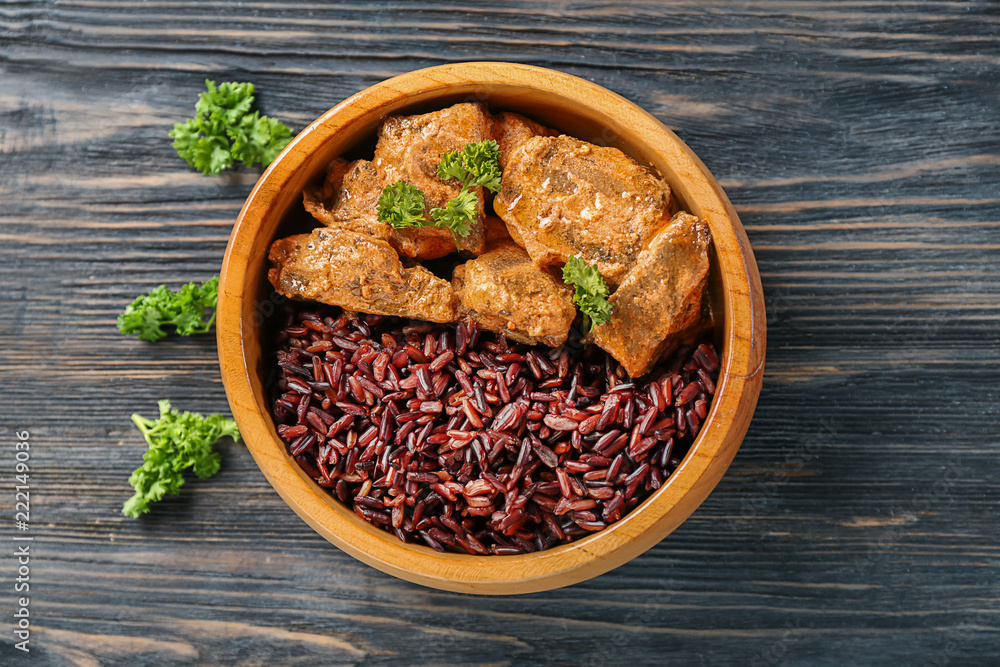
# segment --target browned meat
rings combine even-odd
[[[391,227],[377,221],[376,206],[382,187],[378,176],[370,162],[362,160],[350,163],[337,159],[329,168],[326,180],[321,188],[309,188],[304,191],[303,201],[305,209],[326,226],[343,227],[389,241]]]
[[[485,237],[485,249],[487,251],[495,246],[509,243],[513,243],[505,224],[500,218],[492,215],[487,215],[484,223]]]
[[[277,292],[288,297],[312,300],[360,312],[407,317],[443,323],[456,320],[457,298],[448,282],[438,278],[421,266],[405,268],[393,248],[386,242],[346,228],[316,228],[311,234],[294,236],[276,241],[271,247],[269,257],[274,266],[269,272],[269,278]]]
[[[599,147],[564,135],[557,137],[533,137],[513,151],[503,174],[502,189],[495,199],[495,210],[505,222],[513,239],[525,248],[533,260],[543,266],[565,263],[571,255],[579,255],[589,264],[596,264],[603,277],[611,285],[619,284],[642,250],[667,219],[670,191],[665,183],[615,148]]]
[[[400,255],[421,259],[432,259],[444,256],[454,251],[455,245],[451,234],[446,230],[434,227],[397,229],[377,220],[377,203],[385,183],[373,163],[365,160],[359,160],[349,164],[341,160],[336,160],[329,169],[327,178],[322,187],[306,189],[303,199],[304,207],[318,220],[325,225],[333,227],[343,227],[387,241]]]
[[[492,127],[492,137],[499,145],[501,152],[500,162],[502,167],[506,167],[507,161],[511,152],[534,136],[556,136],[556,132],[529,119],[519,114],[511,112],[502,112],[493,116]]]
[[[490,139],[490,119],[481,104],[463,103],[438,111],[416,116],[392,116],[386,119],[379,131],[374,157],[375,167],[383,177],[383,184],[391,184],[401,180],[409,183],[424,191],[428,217],[431,208],[442,208],[461,191],[461,185],[454,181],[442,182],[437,176],[437,166],[443,153],[461,150],[466,144]],[[478,220],[472,227],[470,235],[460,240],[460,248],[475,254],[482,252],[484,242],[483,223],[483,194],[480,187]]]
[[[319,189],[315,189],[316,196],[323,201],[333,201],[340,190],[347,174],[353,170],[364,161],[358,161],[350,163],[343,159],[337,158],[328,166],[325,180],[323,184]]]
[[[523,343],[556,346],[565,342],[576,312],[572,299],[574,291],[544,269],[537,266],[522,248],[508,240],[499,243],[478,258],[469,261],[455,269],[452,282],[461,302],[460,309],[462,314],[478,322],[486,329],[505,334],[508,338]]]
[[[377,218],[377,203],[383,187],[383,181],[371,162],[364,160],[358,160],[340,167],[341,160],[336,160],[331,167],[322,194],[323,200],[332,204],[330,212],[337,220],[348,220],[362,218]]]
[[[648,372],[674,337],[692,332],[700,323],[702,299],[709,269],[708,247],[711,239],[707,223],[694,216],[681,211],[654,238],[648,247],[640,253],[635,265],[609,300],[614,309],[610,321],[593,328],[592,339],[622,364],[631,376],[638,377]]]

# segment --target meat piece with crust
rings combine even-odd
[[[594,328],[589,338],[620,362],[632,377],[639,377],[650,371],[661,354],[675,337],[695,332],[701,321],[702,300],[707,281],[709,266],[708,250],[711,239],[707,223],[690,214],[681,211],[662,229],[639,255],[634,266],[608,300],[614,309],[610,320]]]
[[[505,224],[501,219],[494,215],[487,215],[484,223],[485,237],[485,252],[498,245],[513,243]]]
[[[620,283],[644,247],[669,218],[670,189],[664,182],[617,149],[598,146],[563,135],[556,137],[532,137],[512,151],[503,174],[501,191],[495,199],[494,208],[506,224],[513,239],[524,247],[534,261],[543,266],[563,264],[573,255],[579,255],[589,264],[595,264],[606,281],[613,286]]]
[[[486,329],[506,335],[510,339],[523,343],[556,346],[565,342],[577,311],[572,300],[574,291],[546,270],[536,265],[522,248],[511,241],[498,241],[486,253],[456,268],[453,274],[452,283],[459,297],[461,314],[480,323]]]
[[[534,136],[556,136],[558,133],[522,115],[511,112],[502,112],[493,116],[492,125],[492,137],[497,142],[501,152],[500,163],[502,167],[506,167],[507,161],[511,152]]]
[[[454,252],[455,244],[449,231],[434,227],[395,229],[386,223],[378,221],[377,203],[385,183],[372,162],[360,160],[350,163],[338,159],[331,166],[322,187],[305,189],[303,198],[304,208],[319,221],[328,227],[343,227],[387,241],[400,255],[420,259],[434,259]]]
[[[384,241],[340,226],[314,229],[311,234],[298,235],[274,241],[268,257],[274,266],[267,275],[277,292],[287,297],[317,301],[349,310],[375,314],[406,317],[441,323],[455,321],[458,300],[449,283],[437,277],[421,266],[405,267],[392,247]]]
[[[453,179],[443,183],[437,176],[437,167],[443,153],[462,150],[468,143],[482,142],[491,138],[490,118],[481,104],[461,103],[442,110],[420,115],[387,117],[380,129],[373,162],[385,185],[390,185],[400,180],[412,184],[424,192],[427,219],[432,208],[444,208],[450,200],[460,193],[462,185]],[[459,239],[460,249],[479,255],[483,248],[484,195],[481,188],[477,188],[478,213],[469,235]],[[437,229],[450,237],[449,232]]]

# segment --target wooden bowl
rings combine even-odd
[[[762,291],[755,261],[741,222],[720,186],[690,149],[658,120],[627,100],[595,84],[554,70],[513,64],[481,62],[439,66],[408,73],[370,87],[334,107],[300,133],[263,174],[245,204],[234,227],[224,260],[219,291],[217,333],[222,374],[232,411],[245,442],[267,479],[294,511],[327,540],[367,564],[408,581],[446,590],[491,594],[513,594],[540,591],[576,583],[608,571],[649,549],[681,524],[711,492],[734,458],[754,412],[761,384],[765,350],[765,320]],[[711,410],[686,458],[660,489],[616,524],[572,543],[536,553],[514,556],[474,556],[437,552],[422,545],[401,543],[395,536],[364,521],[311,480],[292,459],[276,433],[264,384],[272,359],[262,357],[261,326],[276,307],[266,276],[268,246],[302,218],[302,190],[321,177],[327,165],[336,157],[353,149],[371,148],[378,125],[386,115],[419,113],[470,100],[484,101],[492,110],[514,110],[579,139],[617,147],[658,171],[670,185],[682,208],[707,220],[714,239],[710,285],[719,324],[715,339],[722,345],[720,377]]]

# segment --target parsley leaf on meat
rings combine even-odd
[[[585,327],[589,330],[608,321],[612,314],[612,306],[607,300],[610,290],[595,266],[589,266],[580,256],[571,256],[563,268],[563,279],[566,284],[573,285],[576,289],[573,300],[585,317]],[[588,328],[586,323],[589,318],[590,324]]]
[[[142,340],[154,342],[168,335],[164,325],[174,325],[177,334],[186,336],[209,331],[214,321],[217,302],[219,277],[215,277],[199,285],[193,282],[185,285],[177,292],[172,292],[163,285],[155,288],[147,295],[139,297],[118,317],[117,324],[120,331],[127,335],[136,335]],[[207,309],[213,309],[211,316],[205,321],[205,313]]]
[[[411,184],[401,181],[385,187],[377,203],[378,221],[389,224],[394,228],[417,227],[424,227],[427,223],[423,216],[425,205],[424,195],[422,191]]]
[[[458,249],[459,238],[468,236],[478,213],[478,199],[473,191],[477,187],[485,187],[494,192],[500,189],[502,172],[499,161],[501,153],[497,142],[490,140],[476,143],[469,143],[460,151],[453,151],[442,154],[437,169],[438,176],[443,182],[453,178],[462,183],[462,190],[443,207],[430,209],[431,222],[423,217],[425,202],[423,192],[411,184],[400,181],[385,187],[378,202],[378,219],[396,228],[434,226],[452,231]]]
[[[159,403],[160,417],[155,420],[146,419],[136,413],[131,418],[143,435],[149,447],[143,456],[144,464],[134,471],[129,480],[137,492],[123,505],[123,515],[133,518],[148,512],[152,502],[158,501],[168,494],[177,494],[184,481],[182,471],[191,467],[199,478],[211,477],[219,470],[221,456],[211,448],[221,437],[230,436],[236,442],[241,438],[236,422],[217,413],[204,418],[201,414],[182,412],[172,409],[169,401],[162,399]]]
[[[216,176],[239,161],[249,168],[258,162],[266,167],[291,140],[291,130],[281,122],[250,110],[254,100],[254,86],[250,83],[225,82],[216,87],[215,82],[206,79],[207,92],[199,95],[195,118],[176,124],[169,134],[174,140],[174,148],[189,165],[207,175]]]
[[[454,177],[463,183],[465,189],[482,186],[487,188],[495,193],[500,189],[502,172],[499,161],[501,154],[497,141],[489,140],[481,142],[467,144],[461,152],[452,152],[444,154],[438,166],[438,176],[444,180]]]
[[[459,195],[449,201],[444,208],[435,208],[431,210],[431,215],[435,221],[435,226],[449,229],[456,238],[456,246],[458,236],[465,237],[469,235],[471,230],[471,222],[475,220],[478,204],[478,199],[472,191],[463,190]]]
[[[495,193],[500,189],[502,171],[499,163],[500,149],[496,141],[486,141],[468,144],[460,151],[453,151],[443,154],[438,165],[438,177],[444,181],[454,178],[462,183],[463,187],[459,195],[449,201],[445,208],[434,208],[429,212],[436,226],[450,229],[455,237],[457,246],[459,236],[468,236],[476,216],[478,201],[472,190],[477,187],[485,187]]]

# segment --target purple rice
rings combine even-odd
[[[718,353],[710,342],[680,348],[646,377],[634,381],[612,357],[594,346],[534,348],[510,342],[463,321],[454,328],[379,316],[344,313],[338,309],[305,304],[285,307],[276,340],[277,371],[272,415],[290,454],[308,475],[362,518],[408,542],[422,543],[436,550],[479,555],[512,555],[549,548],[604,529],[624,516],[665,483],[683,459],[709,412],[719,365]]]

